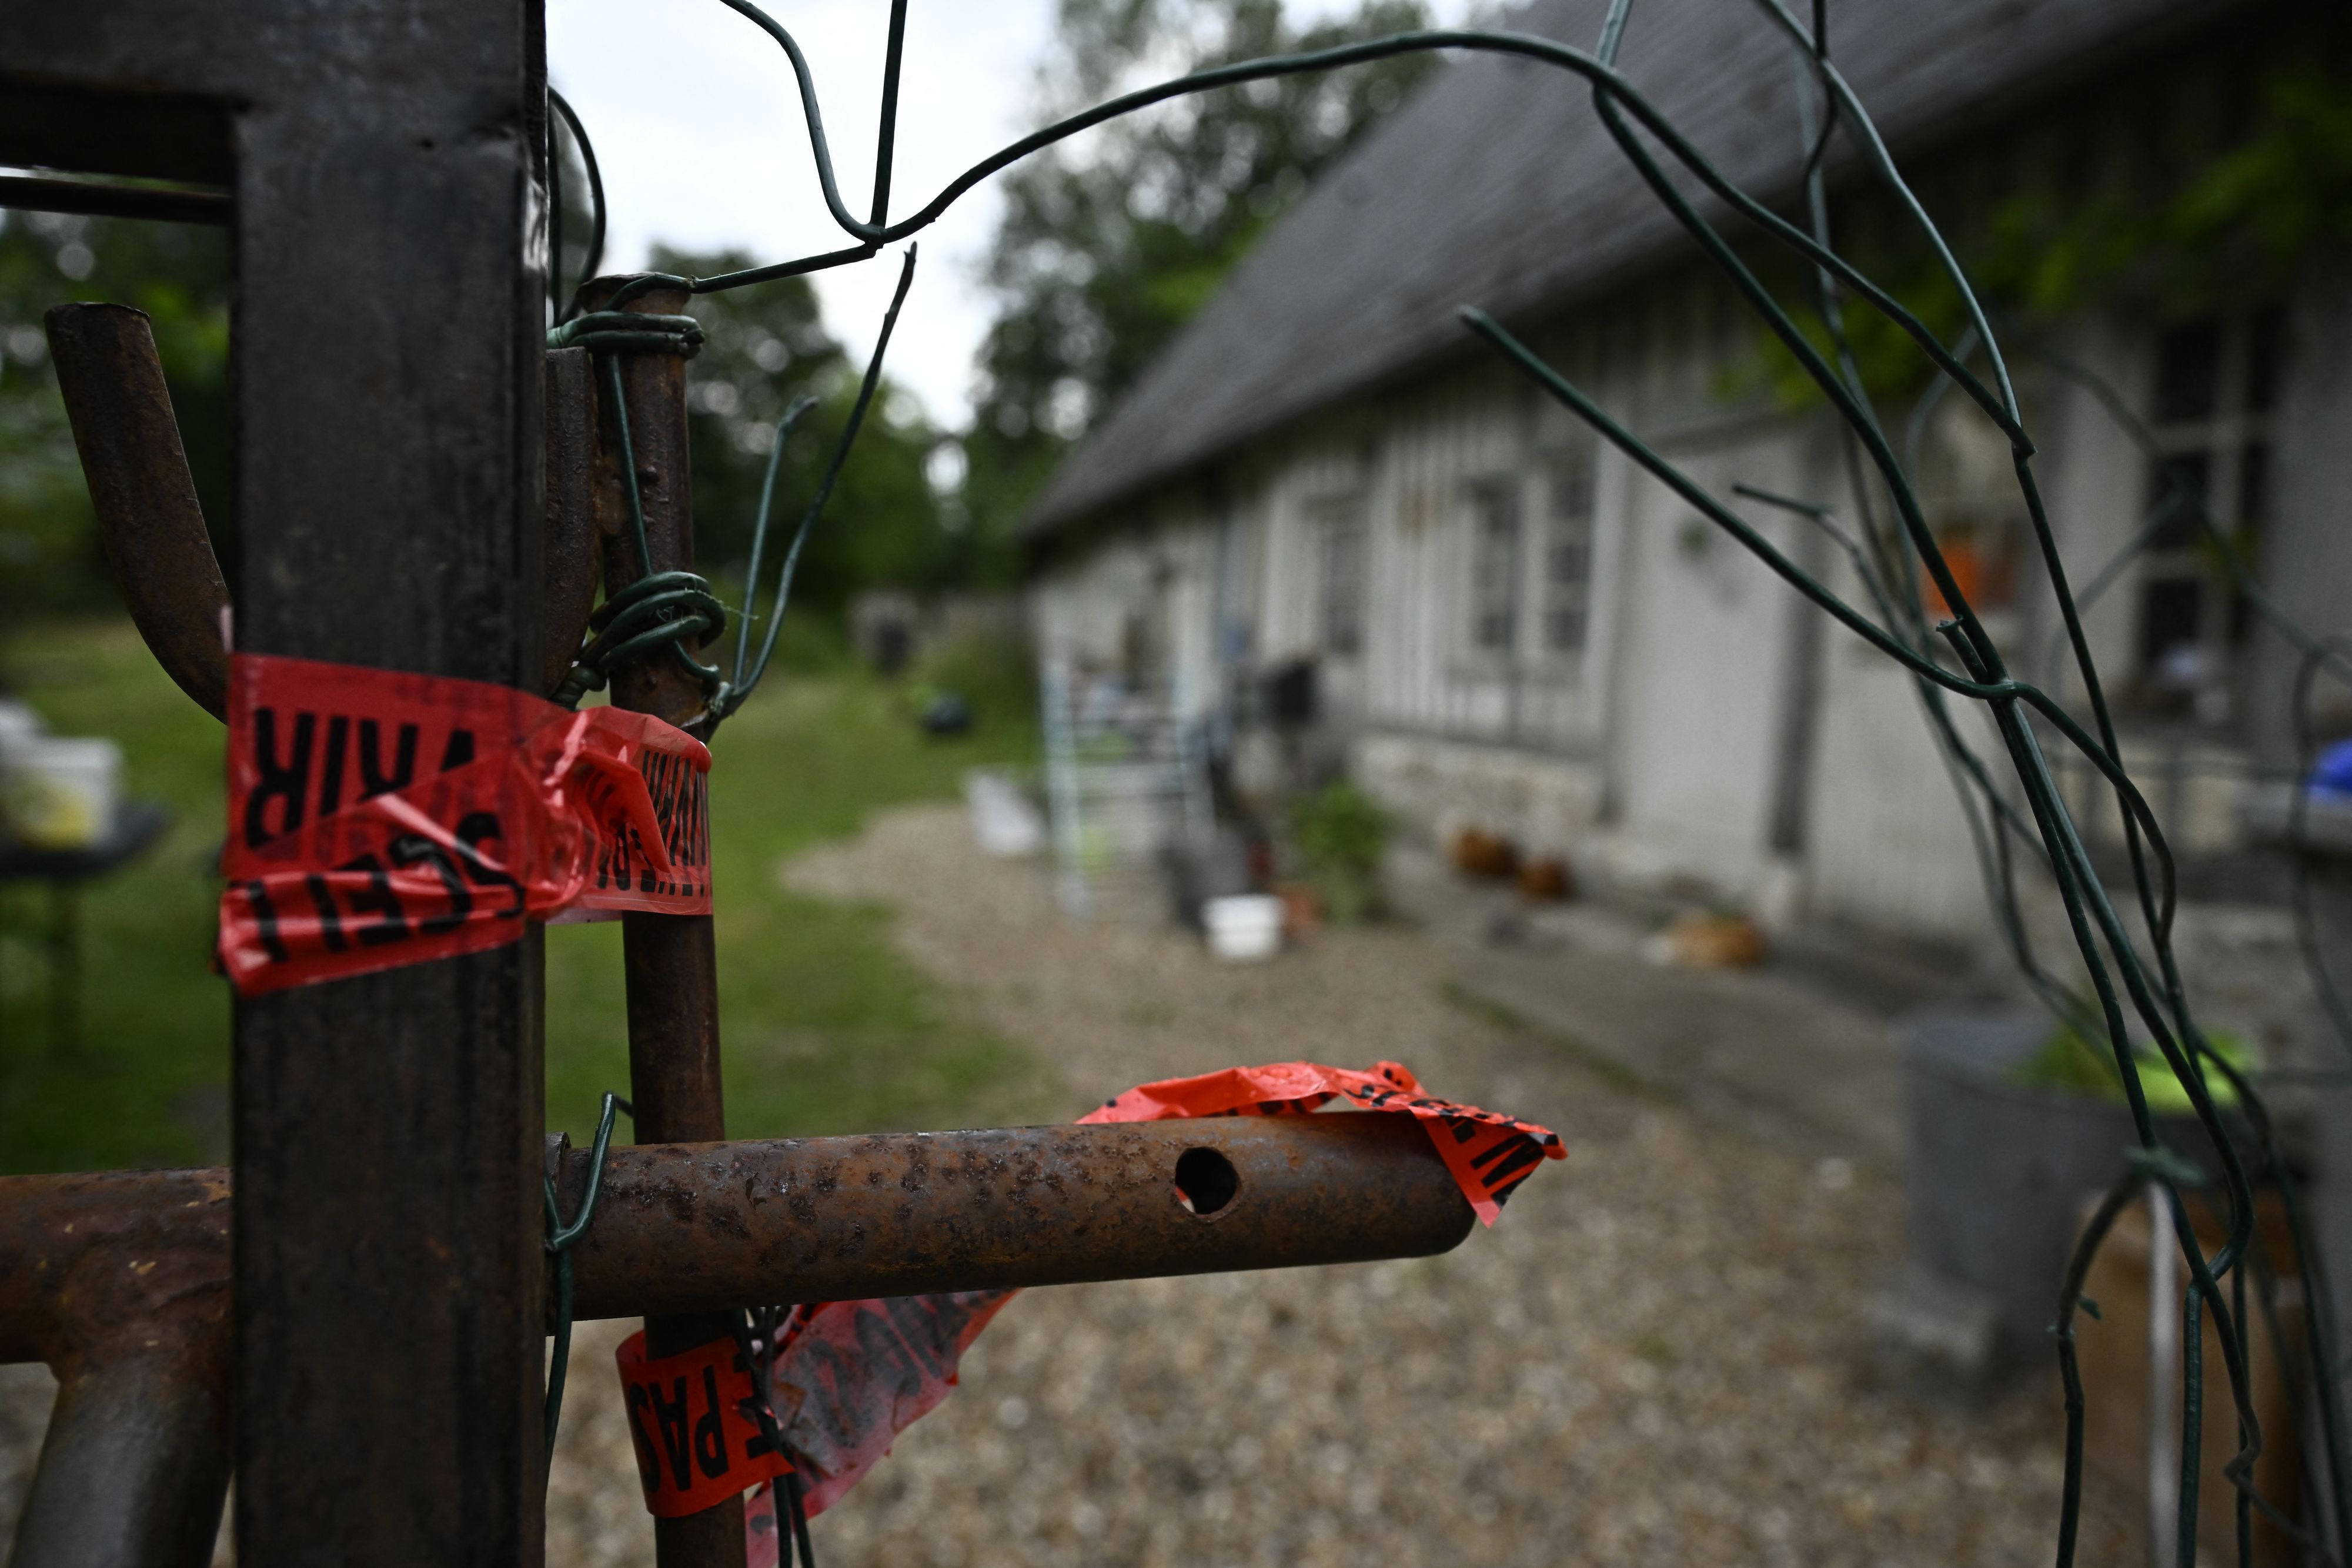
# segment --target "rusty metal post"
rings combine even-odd
[[[531,686],[543,661],[538,617],[545,283],[537,239],[543,214],[544,29],[540,0],[81,0],[73,9],[0,5],[0,163],[207,182],[231,190],[236,280],[232,337],[242,563],[236,632],[240,650]],[[238,1002],[235,1009],[235,1441],[239,1561],[251,1568],[538,1564],[541,1555],[541,1364],[543,1348],[539,943]]]
[[[200,1568],[210,1561],[229,1475],[230,1183],[226,1170],[0,1178],[0,1362],[45,1360],[58,1377],[58,1395],[9,1560],[16,1568]]]
[[[725,1138],[712,919],[633,912],[624,915],[624,956],[635,1136],[642,1143],[709,1142]],[[612,382],[600,373],[596,505],[607,598],[649,572],[693,569],[694,557],[684,355],[640,350],[616,355],[651,560],[636,559],[614,409],[603,405]],[[692,1516],[655,1520],[659,1568],[740,1568],[744,1562],[743,1507],[738,1499]],[[673,659],[657,653],[614,673],[614,704],[684,726],[700,713],[703,690]],[[657,1357],[690,1350],[732,1333],[728,1312],[704,1311],[646,1319],[647,1353]],[[643,294],[623,307],[631,313],[669,315],[683,313],[690,297],[681,288],[660,288]],[[625,277],[593,279],[582,293],[583,309],[602,309]]]
[[[47,340],[110,568],[132,619],[157,661],[190,697],[216,719],[225,714],[228,671],[220,612],[230,601],[198,502],[148,318],[143,311],[113,304],[63,304],[45,312]]]
[[[543,662],[539,613],[544,284],[532,244],[543,78],[540,6],[528,0],[352,0],[305,17],[268,100],[236,116],[238,292],[231,342],[239,405],[240,650],[531,686]],[[258,1568],[539,1563],[542,1559],[541,1357],[541,940],[537,933],[501,949],[247,999],[235,1004],[236,1532],[240,1562]],[[215,14],[206,23],[247,48],[277,46],[272,31]]]
[[[1310,1117],[1226,1118],[609,1149],[595,1222],[574,1250],[576,1314],[583,1319],[782,1299],[841,1300],[1348,1262],[1443,1253],[1464,1239],[1475,1217],[1423,1127],[1405,1115],[1334,1113]],[[589,1152],[569,1150],[558,1179],[564,1204],[576,1205],[588,1176]]]

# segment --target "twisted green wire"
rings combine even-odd
[[[2094,996],[2087,1005],[2111,1043],[2139,1144],[2133,1161],[2072,1259],[2056,1331],[2067,1397],[2067,1475],[2059,1528],[2059,1563],[2072,1562],[2079,1515],[2083,1399],[2071,1334],[2083,1272],[2128,1194],[2152,1181],[2166,1192],[2177,1239],[2189,1264],[2191,1311],[2214,1317],[2240,1419],[2242,1446],[2227,1469],[2243,1518],[2266,1502],[2252,1493],[2251,1467],[2263,1441],[2247,1394],[2243,1295],[2252,1212],[2251,1181],[2204,1077],[2212,1065],[2238,1090],[2271,1172],[2287,1180],[2256,1091],[2221,1059],[2192,1020],[2170,945],[2178,875],[2157,820],[2121,763],[2113,722],[2035,476],[2011,376],[1987,316],[1949,247],[1901,174],[1856,96],[1832,62],[1819,0],[1810,30],[1776,0],[1756,2],[1794,47],[1828,110],[1810,137],[1805,172],[1816,234],[1790,222],[1725,178],[1614,68],[1632,15],[1632,0],[1612,0],[1595,54],[1528,35],[1466,29],[1425,30],[1315,52],[1237,63],[1144,88],[1057,121],[975,163],[907,219],[886,219],[904,5],[894,4],[873,216],[857,221],[840,199],[808,64],[788,32],[748,0],[723,0],[782,46],[797,79],[814,162],[829,212],[852,246],[699,280],[648,275],[623,287],[612,308],[663,285],[703,294],[850,264],[926,225],[981,180],[1035,151],[1120,114],[1192,92],[1439,47],[1516,55],[1576,73],[1590,84],[1597,114],[1636,171],[1792,354],[1838,413],[1850,443],[1885,487],[1899,523],[1894,548],[1925,568],[1954,617],[1935,628],[1961,674],[1946,667],[1929,638],[1914,581],[1864,517],[1876,570],[1849,550],[1885,622],[1874,622],[1787,559],[1748,524],[1631,435],[1494,322],[1474,310],[1464,319],[1516,365],[1831,615],[1916,676],[1950,758],[1990,804],[1992,852],[2005,889],[2011,837],[2033,845],[2053,875]],[[2092,733],[2038,685],[2016,679],[1949,571],[1862,383],[1843,329],[1841,289],[1895,325],[2010,441],[2017,480],[2092,713]],[[1843,129],[1927,241],[1961,298],[1976,349],[1952,347],[1830,246],[1819,170],[1832,131]],[[2166,1164],[2140,1082],[2126,1003],[2183,1085],[2221,1162],[2231,1216],[2228,1239],[2208,1260],[2177,1197],[2185,1173]],[[2062,737],[2116,792],[2157,975],[2151,977],[2093,865],[2028,715]],[[1813,266],[1838,364],[1824,360],[1720,234],[1685,199],[1635,133],[1635,127],[1728,209]],[[2023,811],[1995,789],[1941,708],[1946,693],[1987,704],[2016,773]],[[2352,1540],[2334,1377],[2318,1375],[2338,1540]],[[2324,1297],[2325,1270],[2293,1196],[2287,1201],[2307,1283]],[[778,610],[816,508],[811,509],[779,576]],[[2183,1497],[2179,1538],[2193,1542],[2197,1500],[2193,1486]],[[2187,1345],[2189,1377],[2201,1390],[2201,1334]],[[1964,363],[1979,348],[1989,363],[1990,385]],[[749,625],[738,626],[737,675],[744,674]],[[761,514],[764,528],[777,458],[772,456]],[[2232,1274],[2238,1301],[2224,1300],[2217,1281]],[[775,642],[772,620],[752,682]],[[2184,1451],[2193,1462],[2195,1434],[2184,1432]],[[2040,969],[2020,947],[2030,978]]]
[[[604,1093],[592,1149],[587,1184],[578,1211],[569,1223],[562,1221],[553,1176],[543,1176],[547,1253],[553,1259],[555,1301],[553,1343],[543,1410],[543,1459],[551,1466],[567,1377],[572,1322],[572,1263],[570,1252],[591,1225],[600,1194],[605,1159],[618,1111],[635,1114],[628,1103],[611,1092]]]

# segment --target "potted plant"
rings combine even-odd
[[[1308,885],[1314,890],[1322,919],[1335,925],[1355,924],[1378,913],[1380,903],[1380,870],[1390,831],[1389,818],[1374,800],[1351,783],[1342,779],[1293,800],[1288,814],[1292,845]]]
[[[2045,1346],[2058,1291],[2087,1199],[2112,1186],[2137,1137],[2107,1048],[2036,1011],[1970,1009],[1933,1011],[1915,1017],[1906,1027],[1906,1080],[1910,1140],[1907,1189],[1911,1255],[1929,1274],[1982,1293],[1996,1307],[2002,1349],[2013,1357],[2039,1354]],[[2214,1171],[2220,1161],[2171,1069],[2151,1050],[2138,1053],[2139,1076],[2163,1142],[2190,1164]],[[2208,1033],[2216,1049],[2238,1062],[2251,1060],[2241,1041]],[[2225,1110],[2234,1097],[2218,1073],[2208,1083]]]

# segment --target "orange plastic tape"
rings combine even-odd
[[[1338,1099],[1367,1111],[1410,1113],[1423,1122],[1446,1166],[1482,1221],[1489,1227],[1499,1218],[1501,1205],[1544,1158],[1565,1158],[1558,1134],[1514,1117],[1424,1094],[1411,1071],[1393,1061],[1381,1061],[1370,1073],[1300,1061],[1229,1070],[1134,1088],[1079,1119],[1081,1123],[1115,1123],[1234,1114],[1276,1115],[1310,1113]]]
[[[707,747],[653,716],[604,706],[576,713],[504,685],[246,653],[232,661],[227,838],[218,949],[221,967],[246,995],[487,949],[520,938],[528,921],[604,911],[710,912]]]
[[[1015,1291],[978,1291],[819,1304],[798,1313],[777,1362],[773,1383],[786,1448],[801,1465],[806,1509],[812,1516],[835,1501],[886,1455],[898,1435],[945,1398],[956,1381],[960,1358]],[[1108,1123],[1218,1115],[1307,1113],[1338,1100],[1371,1113],[1411,1114],[1420,1119],[1465,1197],[1489,1225],[1511,1193],[1544,1159],[1566,1157],[1559,1138],[1545,1127],[1426,1094],[1408,1069],[1385,1061],[1366,1073],[1299,1061],[1149,1083],[1108,1101],[1080,1121]]]
[[[715,1341],[680,1354],[649,1361],[642,1331],[623,1342],[616,1352],[629,1425],[647,1509],[657,1517],[676,1517],[703,1511],[773,1477],[792,1472],[792,1463],[768,1445],[753,1412],[754,1391],[750,1372],[732,1339]]]

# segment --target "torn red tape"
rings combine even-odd
[[[833,1504],[886,1455],[898,1434],[941,1403],[955,1384],[961,1357],[1017,1291],[985,1291],[824,1303],[806,1314],[782,1351],[772,1382],[786,1448],[803,1465],[803,1506],[811,1517]]]
[[[779,1354],[772,1380],[786,1448],[800,1462],[807,1511],[813,1515],[834,1503],[887,1454],[898,1434],[939,1404],[954,1385],[961,1355],[1016,1291],[980,1291],[820,1304],[803,1309]],[[1117,1097],[1079,1120],[1089,1124],[1219,1115],[1307,1113],[1340,1100],[1367,1112],[1419,1117],[1463,1193],[1489,1225],[1507,1198],[1544,1159],[1566,1157],[1557,1134],[1518,1119],[1427,1095],[1407,1068],[1384,1061],[1368,1073],[1296,1061],[1150,1083]]]
[[[642,1330],[623,1342],[616,1351],[628,1422],[647,1510],[657,1517],[677,1517],[704,1511],[794,1468],[769,1444],[753,1412],[755,1396],[751,1372],[733,1339],[715,1341],[685,1353],[658,1359],[648,1359]]]
[[[1147,1084],[1129,1091],[1079,1119],[1082,1124],[1237,1114],[1272,1115],[1310,1113],[1338,1099],[1367,1111],[1409,1113],[1423,1121],[1444,1163],[1482,1221],[1490,1227],[1499,1216],[1501,1205],[1543,1159],[1565,1157],[1558,1134],[1516,1118],[1424,1094],[1412,1072],[1398,1062],[1381,1061],[1370,1073],[1303,1062],[1242,1068]]]
[[[494,947],[520,937],[527,923],[573,911],[710,912],[706,747],[654,716],[605,706],[575,713],[511,687],[267,655],[236,654],[231,664],[227,842],[218,950],[222,966],[240,993],[248,995]]]

